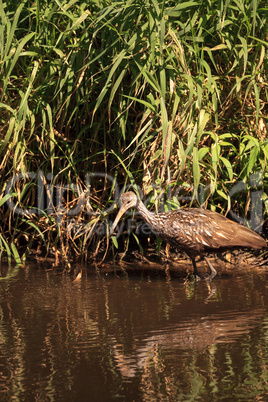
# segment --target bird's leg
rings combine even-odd
[[[196,280],[200,280],[200,279],[196,265],[195,259],[194,257],[190,257],[191,259],[194,270],[194,274],[196,278]]]
[[[208,280],[212,280],[217,274],[217,272],[210,261],[208,259],[205,255],[204,258],[209,267],[211,271],[211,274],[206,278],[204,279]],[[194,270],[194,274],[196,278],[196,280],[200,280],[200,279],[197,268],[196,264],[195,259],[194,257],[190,257],[191,259]]]
[[[206,279],[212,280],[217,274],[217,272],[210,261],[208,259],[205,255],[204,258],[208,265],[211,271],[211,275]]]

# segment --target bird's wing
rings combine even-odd
[[[260,248],[266,245],[264,240],[259,235],[248,228],[236,222],[230,220],[224,216],[212,211],[206,211],[206,214],[201,210],[199,213],[200,221],[202,221],[202,227],[200,227],[200,231],[197,237],[198,241],[206,247],[213,248],[247,247]]]
[[[198,250],[223,248],[240,247],[247,247],[260,248],[266,246],[265,242],[258,234],[247,228],[213,211],[198,209],[186,209],[181,211],[179,219],[173,221],[174,232],[177,233],[177,238],[183,240],[185,244],[192,245]]]

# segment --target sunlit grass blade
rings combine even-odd
[[[11,242],[11,250],[16,263],[17,264],[22,264],[22,262],[18,251],[14,243],[15,242]]]
[[[34,37],[35,33],[32,32],[25,36],[19,43],[15,53],[9,66],[5,74],[3,85],[2,99],[3,101],[3,96],[6,92],[7,87],[9,79],[15,66],[17,62],[19,57],[21,56],[24,46]]]

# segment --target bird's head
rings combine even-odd
[[[110,236],[113,234],[114,230],[123,214],[129,209],[132,208],[137,208],[138,206],[139,200],[135,193],[130,191],[131,192],[126,192],[126,193],[122,195],[119,201],[120,209],[114,221],[110,231]]]

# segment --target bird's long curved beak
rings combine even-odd
[[[110,230],[109,237],[111,237],[114,231],[114,230],[123,214],[125,213],[128,208],[128,206],[125,206],[121,207],[114,221]]]

